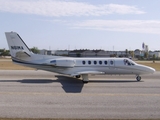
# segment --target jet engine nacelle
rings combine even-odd
[[[60,60],[62,59],[58,60],[54,60],[50,61],[50,65],[51,64],[58,67],[74,67],[75,65],[75,60],[69,60],[71,59],[67,60],[68,59],[64,60],[66,59],[62,60],[64,59]]]

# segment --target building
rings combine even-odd
[[[69,52],[68,50],[56,50],[54,55],[59,56],[68,56]]]
[[[65,56],[76,57],[120,57],[139,58],[144,57],[146,52],[148,53],[148,57],[151,58],[153,58],[153,55],[155,55],[155,58],[160,58],[160,51],[156,51],[152,52],[153,51],[148,51],[148,52],[143,50],[137,49],[135,51],[131,51],[130,53],[130,51],[126,53],[126,51],[107,51],[99,49],[97,50],[79,49],[81,50],[74,50],[70,51],[66,50],[53,50],[55,51],[47,50],[40,50],[40,54],[47,55]],[[147,51],[148,49],[148,48],[145,44],[146,48]]]
[[[39,54],[44,55],[55,55],[55,51],[53,50],[47,50],[43,49],[42,51],[41,49]]]
[[[141,50],[137,49],[134,51],[134,56],[137,58],[145,56],[144,55],[144,54]]]
[[[97,53],[97,57],[110,57],[110,53],[111,52],[102,50],[98,52]]]
[[[86,51],[85,51],[81,53],[81,57],[96,57],[96,53],[92,50],[88,50]]]
[[[152,52],[154,51],[149,51],[149,58],[153,58],[154,54],[155,56],[155,58],[160,58],[160,51],[156,51]]]

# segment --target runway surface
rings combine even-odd
[[[0,70],[0,117],[7,118],[92,118],[124,119],[153,119],[160,118],[160,72],[157,72],[153,75],[148,75],[142,76],[142,81],[138,83],[135,79],[135,76],[109,76],[105,75],[101,76],[98,75],[94,76],[90,76],[90,82],[87,84],[83,84],[81,80],[64,76],[58,74],[47,72],[41,71],[27,70]]]

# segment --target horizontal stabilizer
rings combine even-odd
[[[20,52],[16,52],[16,56],[17,58],[21,58],[22,59],[23,58],[30,57],[30,55],[24,51],[18,51]]]

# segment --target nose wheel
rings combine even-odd
[[[138,81],[142,80],[141,79],[141,76],[137,76],[136,79]]]

